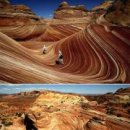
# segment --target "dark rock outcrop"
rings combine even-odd
[[[120,94],[121,95],[126,94],[130,95],[130,87],[128,88],[121,88],[116,91],[115,94]]]
[[[105,15],[106,20],[107,20],[112,23],[115,24],[125,26],[130,26],[130,0],[115,0],[112,6],[108,9],[106,14]]]

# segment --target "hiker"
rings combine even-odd
[[[43,49],[43,54],[46,54],[47,52],[47,48],[44,44]]]
[[[59,51],[58,54],[58,59],[56,60],[56,64],[64,64],[63,59],[63,55],[61,51]]]

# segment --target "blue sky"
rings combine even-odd
[[[54,11],[59,5],[62,1],[65,1],[63,0],[10,0],[11,3],[16,4],[23,4],[28,6],[38,15],[43,17],[48,18],[52,17]],[[80,5],[85,5],[87,9],[90,9],[97,5],[101,4],[104,0],[65,0],[71,5],[77,5],[82,4]]]
[[[6,84],[4,85],[0,85],[0,93],[3,94],[1,93],[6,93],[8,94],[22,92],[36,90],[50,90],[62,92],[71,93],[88,94],[103,94],[109,92],[114,92],[118,89],[121,88],[125,88],[130,87],[129,83],[128,85],[57,85],[53,84],[47,85],[35,85],[37,84],[32,85],[20,84],[16,85],[10,84],[6,85]]]

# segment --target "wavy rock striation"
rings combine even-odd
[[[85,111],[81,108],[81,104],[83,103],[87,103],[89,101],[83,97],[78,96],[74,95],[66,94],[61,94],[49,92],[48,92],[39,96],[32,107],[30,108],[29,113],[30,113],[29,116],[35,123],[36,121],[36,125],[39,130],[46,130],[46,129],[50,130],[54,129],[61,130],[69,129],[67,130],[77,130],[75,129],[82,130],[86,130],[86,123],[89,121],[90,117],[89,115],[85,114]]]
[[[130,42],[129,44],[130,38],[130,28],[121,26],[114,26],[106,21],[102,15],[94,22],[88,25],[79,26],[78,24],[60,24],[60,21],[56,23],[50,22],[47,25],[42,21],[36,24],[30,24],[19,26],[12,26],[8,25],[0,27],[0,82],[21,83],[130,83]],[[57,58],[59,49],[63,52],[64,61],[64,65],[56,65],[55,61]],[[47,47],[47,54],[43,55],[42,50],[44,43]],[[68,7],[68,4],[60,6],[60,9]]]
[[[41,48],[43,44],[42,42],[38,43],[40,48],[35,50],[37,51],[26,48],[26,43],[24,43],[24,47],[17,42],[10,38],[6,35],[0,33],[0,43],[1,51],[0,49],[1,59],[1,79],[7,81],[17,83],[33,83],[31,82],[40,83],[67,83],[65,82],[72,83],[122,83],[120,82],[126,83],[130,82],[130,73],[129,65],[130,67],[129,55],[129,51],[130,47],[128,41],[130,40],[129,35],[130,31],[128,28],[120,27],[111,27],[112,31],[108,31],[103,25],[94,24],[89,26],[85,29],[81,30],[76,27],[68,25],[53,26],[50,28],[56,31],[49,31],[49,29],[37,39],[39,40],[52,43],[48,45],[48,53],[45,55],[41,55]],[[54,64],[57,57],[58,50],[62,50],[64,57],[64,65],[57,66]],[[17,28],[17,35],[27,36],[30,33],[23,32],[21,35],[21,28],[18,30]],[[30,45],[34,50],[37,43],[33,45],[33,40]],[[22,72],[18,74],[19,70],[22,70]],[[34,28],[29,31],[33,31],[35,32]],[[25,80],[25,74],[27,78]],[[12,64],[14,66],[9,66]]]
[[[29,118],[34,122],[34,126],[39,130],[55,130],[53,129],[62,130],[67,130],[65,129],[72,130],[101,130],[99,129],[106,130],[113,130],[117,129],[122,130],[129,130],[130,126],[129,123],[130,121],[129,120],[125,118],[121,118],[113,116],[109,116],[102,112],[100,112],[96,110],[91,110],[86,106],[92,101],[89,101],[83,96],[74,95],[70,94],[65,94],[50,92],[45,92],[39,96],[30,108],[27,113]]]
[[[29,129],[40,130],[67,130],[65,129],[72,130],[117,130],[115,129],[122,130],[129,130],[130,128],[130,116],[125,117],[127,116],[123,112],[127,109],[122,107],[116,100],[116,93],[103,95],[96,95],[97,96],[92,95],[86,96],[74,94],[67,94],[58,92],[48,91],[33,91],[31,92],[23,92],[18,94],[1,96],[0,103],[0,107],[1,111],[0,120],[4,118],[4,122],[2,122],[2,126],[6,128],[6,130],[12,130],[16,129],[21,130]],[[98,100],[102,100],[105,96],[106,98],[105,103],[102,102]],[[115,114],[116,111],[120,111],[121,116]],[[129,88],[126,89],[125,92],[129,92]],[[26,105],[22,106],[24,102]],[[22,110],[22,108],[24,108],[27,110]],[[97,99],[97,102],[93,100]],[[9,123],[11,124],[7,126],[6,124],[10,124]],[[91,96],[92,100],[90,98]],[[122,99],[119,100],[122,101]],[[108,103],[111,102],[110,104]],[[12,111],[11,113],[9,112]]]

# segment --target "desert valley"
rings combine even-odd
[[[0,82],[3,83],[130,83],[130,0],[120,0],[110,1],[108,0],[90,10],[86,9],[84,5],[71,6],[66,2],[59,3],[59,7],[54,11],[54,15],[52,19],[48,19],[42,18],[38,16],[28,7],[24,5],[15,5],[11,4],[8,0],[0,0]],[[62,51],[64,64],[56,64],[57,57],[58,57],[58,51]],[[43,54],[43,46],[46,46],[46,52],[47,53]]]

